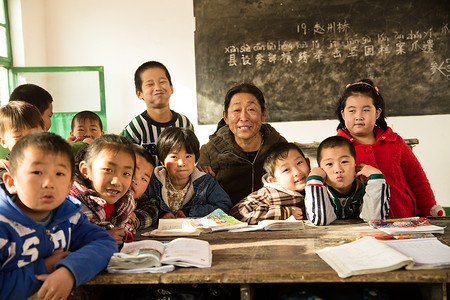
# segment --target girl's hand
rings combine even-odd
[[[176,218],[174,214],[173,216],[173,214],[169,212],[167,213],[161,217],[163,218],[161,219],[174,219]]]
[[[314,167],[311,171],[309,175],[309,176],[314,175],[322,177],[324,182],[325,182],[327,177],[326,173],[322,168],[318,167]]]
[[[177,218],[186,218],[186,215],[182,212],[184,211],[178,210],[175,216]]]
[[[119,247],[120,248],[123,244],[127,236],[126,232],[124,228],[115,227],[106,231],[115,239]]]
[[[68,251],[65,251],[61,249],[56,249],[52,254],[44,259],[44,263],[46,267],[48,274],[52,273],[54,270],[55,264],[66,257],[72,252]]]
[[[133,230],[132,231],[133,235],[134,234],[136,233],[135,224],[136,220],[136,216],[134,212],[132,212],[129,217],[127,221],[127,222]]]
[[[356,166],[356,177],[359,178],[363,179],[363,181],[367,181],[367,179],[370,175],[377,174],[383,174],[381,171],[376,168],[369,165],[364,164],[360,164]]]
[[[294,216],[296,220],[301,220],[303,219],[303,215],[302,210],[301,208],[294,206],[289,207],[291,208],[292,215]]]

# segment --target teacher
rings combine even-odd
[[[208,143],[201,147],[198,163],[198,168],[203,171],[211,173],[230,197],[234,205],[252,192],[262,187],[261,177],[265,174],[263,164],[268,148],[275,143],[286,141],[271,125],[263,123],[267,115],[263,93],[255,86],[251,84],[241,84],[230,89],[225,96],[223,117],[215,133],[210,136]]]

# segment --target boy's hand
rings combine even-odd
[[[176,218],[186,218],[186,216],[183,211],[180,210],[179,209],[175,215]]]
[[[69,136],[66,140],[69,144],[73,144],[73,143],[77,142],[77,138],[74,136]]]
[[[167,213],[160,218],[165,219],[174,219],[176,218],[174,214],[173,216],[173,214],[169,212]]]
[[[215,173],[210,166],[201,166],[197,165],[197,169],[198,169],[203,172],[208,173],[214,178],[215,177]]]
[[[94,139],[91,137],[86,137],[82,140],[84,143],[91,144],[92,143]]]
[[[65,251],[61,249],[56,249],[52,254],[44,259],[44,261],[48,274],[52,273],[54,270],[55,264],[66,257],[67,256],[72,252],[68,251]]]
[[[67,299],[74,285],[75,281],[73,274],[65,267],[60,267],[51,274],[45,274],[35,275],[38,280],[43,281],[43,284],[36,295],[41,299],[47,300],[56,299]]]
[[[127,222],[133,230],[132,231],[133,235],[134,234],[136,233],[135,224],[136,220],[136,216],[134,212],[132,212],[129,217],[127,221]]]
[[[356,176],[357,178],[361,178],[362,175],[364,180],[365,179],[374,174],[383,174],[381,171],[376,168],[369,165],[364,164],[360,164],[356,166],[356,172],[357,170]],[[363,181],[368,181],[366,180],[365,180]]]
[[[294,206],[289,207],[291,208],[292,215],[294,216],[296,220],[301,220],[303,219],[303,215],[302,210],[301,208]]]
[[[119,247],[121,247],[123,244],[127,236],[126,232],[124,228],[115,227],[106,231],[115,239]]]
[[[322,177],[324,182],[326,181],[326,177],[327,177],[326,173],[322,168],[318,167],[314,167],[311,171],[309,175],[309,176],[314,175]]]

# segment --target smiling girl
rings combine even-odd
[[[366,164],[377,168],[385,175],[386,181],[391,187],[390,210],[388,217],[394,218],[418,216],[422,217],[443,215],[444,211],[436,202],[433,192],[425,173],[413,152],[400,136],[387,126],[385,112],[385,103],[378,89],[371,80],[366,79],[348,85],[338,103],[336,110],[336,114],[340,122],[337,135],[346,137],[352,141],[355,146],[357,157],[356,164]]]
[[[82,202],[82,210],[87,216],[90,222],[105,228],[117,242],[120,248],[125,241],[131,241],[133,229],[127,221],[135,207],[134,199],[129,191],[135,169],[135,155],[134,151],[131,147],[131,143],[127,138],[113,134],[106,134],[94,140],[94,142],[79,152],[78,156],[80,160],[76,174],[76,180],[73,185],[70,194]]]
[[[156,147],[158,158],[163,164],[163,166],[156,167],[149,184],[149,199],[157,199],[160,218],[203,217],[218,208],[222,209],[227,214],[232,205],[228,195],[213,178],[210,174],[198,170],[195,166],[197,160],[199,156],[199,141],[192,130],[178,127],[171,127],[164,130],[161,135]]]

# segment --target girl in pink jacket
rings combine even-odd
[[[378,169],[385,175],[386,181],[391,187],[390,208],[389,217],[396,218],[418,216],[424,217],[429,216],[438,216],[445,215],[442,207],[436,204],[435,197],[425,173],[419,162],[412,151],[402,138],[388,127],[385,118],[385,103],[380,93],[371,80],[365,79],[352,84],[347,85],[345,90],[338,102],[336,109],[336,114],[340,122],[337,135],[347,137],[354,143],[357,154],[357,164],[368,164]]]

